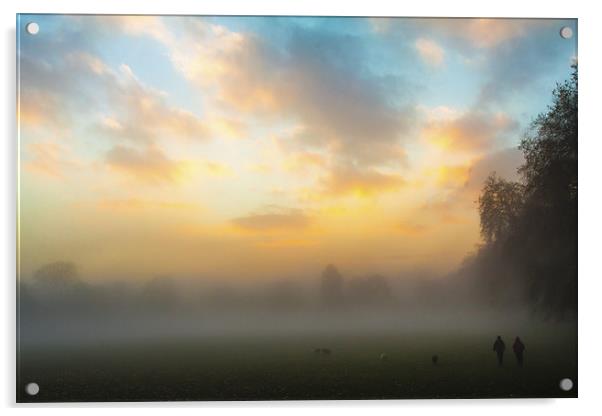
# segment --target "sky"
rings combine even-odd
[[[326,264],[333,263],[346,273],[361,275],[378,273],[388,276],[444,275],[454,270],[481,243],[476,201],[483,181],[491,171],[514,181],[523,158],[517,147],[529,124],[550,102],[554,84],[568,78],[576,55],[576,20],[269,17],[207,17],[19,15],[18,19],[19,247],[21,276],[29,276],[46,262],[73,261],[87,279],[140,279],[163,276],[222,281],[257,281],[282,278],[315,279]],[[33,20],[41,26],[38,34],[29,36],[24,27]],[[567,40],[558,35],[562,26],[572,27],[575,37]]]

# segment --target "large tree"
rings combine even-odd
[[[534,120],[520,145],[526,162],[520,167],[521,183],[509,182],[493,174],[486,181],[479,199],[481,230],[485,243],[474,264],[497,264],[497,270],[490,272],[498,280],[491,287],[499,287],[500,278],[521,286],[533,306],[549,316],[561,317],[576,310],[577,302],[577,113],[578,105],[577,68],[575,67],[571,78],[554,88],[552,105]],[[511,273],[499,272],[502,267]]]
[[[565,312],[576,311],[577,301],[577,189],[578,169],[577,165],[578,99],[577,67],[574,71],[570,79],[557,86],[553,94],[553,102],[546,112],[538,116],[532,124],[529,132],[523,139],[520,147],[524,153],[525,163],[520,169],[525,187],[524,213],[519,224],[515,242],[520,244],[516,249],[515,256],[519,258],[523,264],[531,298],[535,304],[553,314],[562,316]]]
[[[522,207],[523,187],[520,183],[507,181],[499,177],[494,172],[486,180],[478,201],[482,236],[487,243],[491,244],[499,240],[509,233],[510,228],[516,221]]]

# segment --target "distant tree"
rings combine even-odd
[[[487,243],[492,243],[496,241],[503,235],[508,232],[512,224],[516,221],[522,207],[523,187],[520,183],[507,181],[497,176],[495,172],[486,179],[482,192],[478,201],[482,236]]]
[[[32,281],[32,288],[40,297],[47,298],[57,298],[83,296],[88,287],[80,278],[75,264],[70,262],[58,261],[59,262],[50,263],[43,266],[34,273]]]
[[[330,263],[323,271],[321,277],[321,295],[324,303],[331,306],[341,304],[343,300],[343,278],[336,267]]]
[[[33,275],[33,279],[36,284],[40,285],[58,287],[68,287],[81,285],[81,281],[79,278],[76,266],[70,262],[59,261],[53,263],[47,264],[38,269]]]
[[[94,303],[97,299],[97,294],[94,287],[81,279],[75,264],[70,262],[60,261],[44,265],[35,272],[29,286],[30,297],[30,301],[38,302],[46,305],[50,307],[52,311],[77,308],[77,310],[82,311],[92,308]]]

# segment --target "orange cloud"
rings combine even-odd
[[[254,214],[233,219],[232,223],[241,229],[252,231],[264,231],[281,230],[307,228],[310,224],[310,218],[300,210],[293,209],[271,208],[269,212]]]
[[[186,202],[160,201],[152,200],[147,200],[136,198],[131,198],[127,199],[120,199],[102,200],[98,202],[98,208],[114,211],[145,210],[162,209],[173,210],[190,209],[197,210],[201,208],[197,204]]]
[[[394,33],[401,28],[407,29],[408,25],[412,25],[418,29],[428,28],[430,33],[448,38],[467,42],[471,46],[477,48],[492,48],[511,40],[525,36],[534,26],[544,26],[550,24],[544,20],[538,19],[518,19],[472,18],[443,19],[435,18],[418,18],[414,19],[396,18],[371,18],[370,23],[374,32],[383,35],[388,35]]]
[[[364,196],[374,195],[380,193],[394,191],[405,185],[405,181],[400,175],[382,173],[373,169],[361,170],[357,168],[349,166],[340,166],[331,170],[328,176],[322,180],[323,194],[331,196],[343,196],[347,195]]]
[[[445,21],[457,25],[450,30],[455,30],[458,35],[468,40],[475,46],[481,48],[489,48],[515,38],[524,36],[528,28],[533,26],[534,20],[522,19],[464,19],[460,22],[456,22],[452,19]]]
[[[130,147],[119,146],[115,146],[106,154],[105,161],[111,168],[118,172],[138,180],[145,182],[156,183],[173,182],[181,178],[185,165],[184,163],[171,160],[159,149],[153,146],[148,147],[141,151]]]
[[[18,110],[18,122],[20,126],[45,127],[52,127],[62,129],[67,128],[67,116],[62,110],[59,100],[52,94],[46,91],[28,89],[20,93],[17,106]]]
[[[446,192],[439,190],[435,199],[423,204],[420,209],[420,213],[427,215],[441,223],[450,225],[465,224],[475,220],[478,215],[476,201],[486,178],[490,173],[495,171],[501,176],[509,180],[518,180],[517,168],[525,161],[521,152],[518,148],[510,148],[490,153],[466,165],[443,166],[432,171],[434,175],[441,173],[442,184],[439,180],[438,185],[447,187]]]
[[[175,65],[185,76],[202,89],[214,93],[218,103],[225,104],[238,110],[247,111],[258,109],[264,109],[273,110],[277,101],[274,92],[266,86],[267,79],[262,80],[256,78],[256,72],[268,68],[262,68],[263,63],[258,59],[259,55],[257,40],[250,36],[228,30],[227,28],[198,19],[192,23],[185,26],[186,30],[183,36],[166,44],[171,50],[171,57]]]
[[[278,240],[273,240],[261,242],[257,243],[256,246],[261,248],[274,249],[299,248],[317,246],[318,244],[317,240],[301,239],[280,239]]]
[[[422,132],[427,141],[436,146],[442,149],[452,151],[482,151],[495,146],[500,139],[506,134],[515,131],[518,125],[518,123],[503,113],[491,113],[476,111],[471,111],[452,118],[446,118],[442,120],[432,120],[427,123]]]
[[[470,176],[471,169],[471,165],[457,165],[455,166],[442,166],[429,170],[427,174],[435,178],[437,185],[441,187],[455,187],[464,186],[467,182]]]
[[[59,179],[64,178],[65,170],[80,166],[80,163],[71,157],[67,148],[55,142],[38,142],[28,144],[25,149],[25,161],[23,165],[25,169],[35,173]]]
[[[194,84],[200,88],[213,110],[220,114],[241,113],[248,117],[260,117],[266,120],[294,119],[306,127],[304,133],[295,137],[296,144],[305,151],[311,147],[325,149],[343,158],[375,165],[381,162],[400,160],[399,139],[410,123],[409,110],[398,103],[403,101],[403,92],[399,87],[401,80],[391,76],[385,79],[362,70],[362,63],[337,46],[339,39],[333,34],[324,36],[324,48],[315,49],[312,33],[299,29],[286,46],[288,53],[273,47],[253,34],[234,32],[225,27],[197,19],[194,25],[188,25],[177,40],[168,44],[174,65]],[[341,61],[349,61],[348,70],[341,72]],[[399,89],[398,93],[392,99],[392,89]],[[362,45],[358,42],[355,47],[359,49]]]
[[[111,114],[103,116],[98,124],[98,130],[106,136],[119,140],[153,143],[161,139],[170,139],[177,138],[205,140],[211,135],[208,127],[199,117],[188,111],[168,105],[165,94],[144,85],[138,80],[127,65],[122,65],[119,72],[109,72],[102,77],[114,110]]]

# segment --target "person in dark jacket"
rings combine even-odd
[[[519,367],[523,367],[523,354],[525,350],[525,346],[522,342],[518,336],[517,336],[513,345],[513,350],[516,357],[517,363]]]
[[[505,343],[502,341],[501,336],[497,336],[497,338],[493,345],[493,351],[495,351],[497,355],[498,363],[499,367],[503,365],[503,357],[505,349]]]

